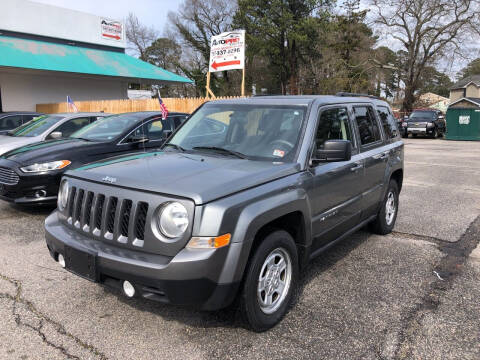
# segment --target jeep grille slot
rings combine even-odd
[[[68,217],[72,219],[74,206],[74,202],[76,195],[76,187],[72,187],[70,196],[68,204]]]
[[[124,200],[123,202],[120,221],[121,222],[120,227],[120,234],[125,237],[128,237],[129,223],[130,219],[130,215],[132,207],[132,200]]]
[[[93,196],[94,196],[93,192],[89,191],[87,194],[85,205],[84,220],[84,224],[88,226],[90,226],[91,214],[92,210]]]
[[[73,219],[73,223],[77,226],[81,225],[80,224],[81,213],[83,200],[84,196],[84,191],[83,189],[79,189],[75,200]]]
[[[117,206],[118,198],[116,197],[111,197],[109,200],[109,204],[107,210],[107,216],[106,231],[113,234],[114,230],[115,221],[115,217]]]
[[[144,240],[145,227],[149,204],[145,202],[139,202],[137,206],[137,210],[136,214],[134,231],[135,233],[135,237],[140,240]]]
[[[101,228],[103,212],[105,197],[103,194],[99,194],[97,199],[94,216],[95,216],[94,223],[94,228],[100,230]]]

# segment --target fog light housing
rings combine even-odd
[[[58,254],[58,258],[57,256],[58,262],[62,268],[65,268],[66,266],[64,256],[62,254]]]
[[[123,290],[125,295],[130,298],[134,297],[136,291],[134,286],[133,285],[133,284],[126,280],[123,283]]]

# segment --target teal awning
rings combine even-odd
[[[157,82],[172,82],[191,83],[188,79],[120,52],[106,51],[40,41],[0,36],[0,66],[48,71],[55,71],[82,74],[117,77]]]

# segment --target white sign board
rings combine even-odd
[[[470,122],[470,116],[466,115],[467,116],[459,116],[459,124],[466,125],[468,125]]]
[[[121,22],[102,18],[101,21],[101,38],[117,41],[123,41],[123,25]]]
[[[226,32],[211,38],[211,47],[209,67],[209,71],[213,72],[237,69],[244,69],[245,47],[245,30],[237,30],[239,31]]]

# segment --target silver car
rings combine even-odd
[[[33,143],[46,140],[68,137],[76,131],[98,119],[110,115],[105,113],[80,112],[78,113],[63,113],[44,115],[37,117],[17,128],[4,135],[0,135],[0,155],[17,148]]]

